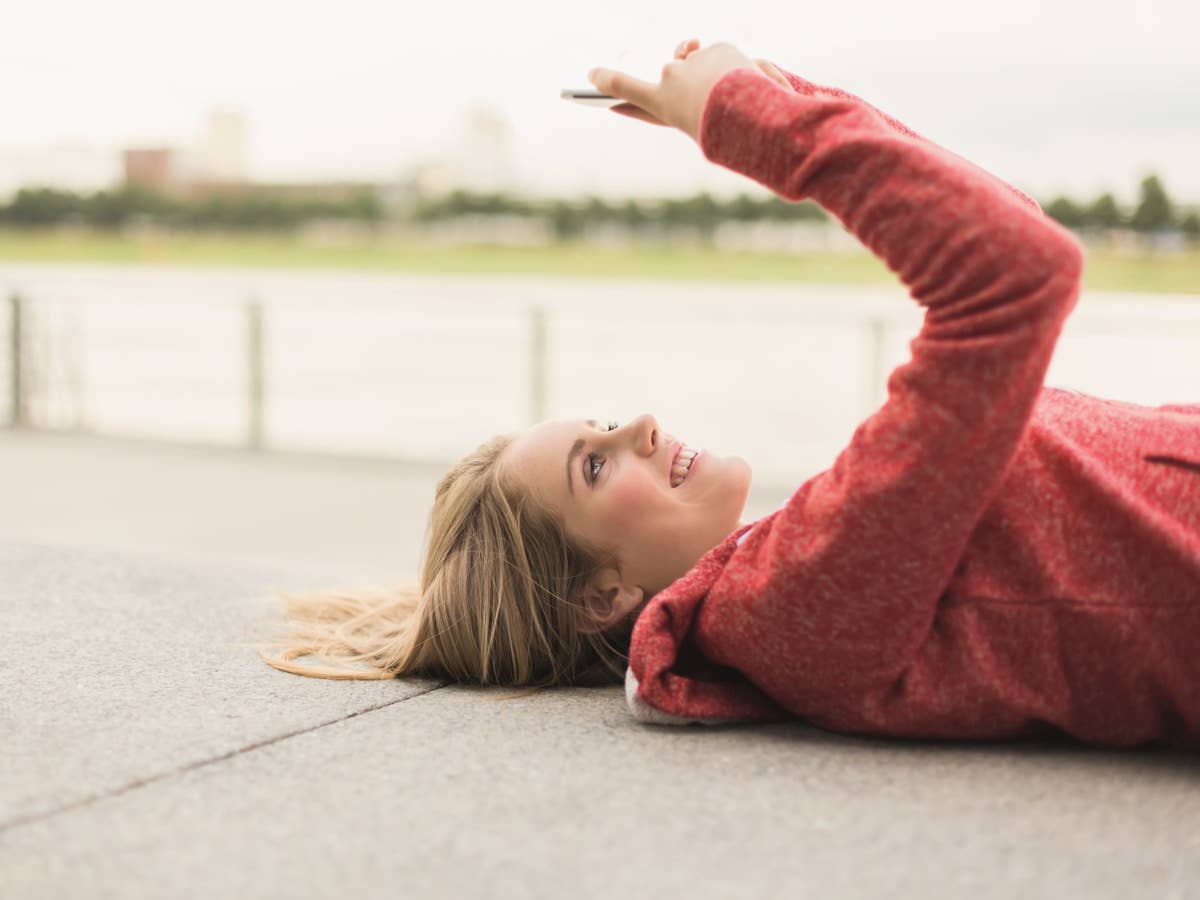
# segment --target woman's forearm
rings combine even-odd
[[[816,84],[772,63],[772,67],[781,74],[795,92],[808,96],[822,96],[827,98],[848,100],[862,105],[876,112],[893,130],[919,141],[928,140],[897,119],[861,98],[840,88]],[[988,177],[995,179],[1030,206],[1040,211],[1040,207],[1033,198],[989,172],[958,156],[963,161]],[[943,147],[943,152],[952,152]]]
[[[1077,240],[1006,183],[905,128],[855,97],[829,95],[802,81],[799,90],[789,92],[745,71],[737,70],[726,74],[710,92],[701,125],[700,146],[708,159],[749,176],[790,200],[812,199],[831,212],[910,286],[917,301],[932,308],[973,302],[973,292],[984,284],[1018,291],[1044,281],[1054,273],[1080,269],[1082,255]]]

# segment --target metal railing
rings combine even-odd
[[[243,447],[252,450],[263,450],[270,446],[267,424],[270,393],[267,350],[270,320],[263,300],[252,297],[242,304],[244,360],[243,366],[245,421]],[[36,320],[34,314],[36,303],[17,293],[8,296],[9,424],[14,427],[39,427],[35,410],[48,379],[38,369],[30,350]],[[532,304],[526,311],[529,353],[527,394],[528,424],[535,424],[548,418],[550,315],[544,307]],[[860,401],[864,415],[882,402],[886,377],[885,350],[892,323],[885,317],[874,316],[865,320],[863,330],[869,362],[868,387]],[[82,422],[80,430],[87,430],[87,424]]]
[[[380,416],[379,409],[408,401],[449,407],[442,422],[454,424],[478,417],[481,409],[503,407],[481,428],[540,422],[567,407],[582,414],[592,399],[577,386],[596,375],[606,381],[622,375],[627,397],[637,386],[636,374],[654,352],[655,342],[686,332],[687,322],[665,325],[662,316],[643,323],[606,310],[589,317],[587,297],[556,312],[534,299],[512,302],[502,311],[503,327],[454,318],[448,306],[385,308],[382,317],[357,324],[359,338],[330,338],[330,345],[355,341],[387,321],[416,322],[405,330],[442,366],[426,377],[409,372],[404,383],[392,379],[344,375],[341,386],[291,345],[299,329],[327,327],[354,318],[362,307],[353,303],[320,303],[315,327],[277,295],[272,302],[253,291],[244,300],[222,305],[222,356],[215,362],[188,345],[175,361],[199,360],[209,367],[204,377],[191,374],[181,393],[172,393],[156,374],[137,376],[137,383],[104,383],[94,394],[124,390],[130,406],[187,406],[189,390],[219,394],[226,426],[216,443],[250,449],[306,449],[295,439],[297,417],[321,418],[321,409],[340,410],[366,391],[388,392],[389,399],[376,406],[358,404],[367,416]],[[740,418],[720,439],[757,442],[753,450],[810,468],[833,457],[855,424],[873,412],[885,398],[887,375],[905,356],[907,340],[915,334],[920,307],[895,303],[896,313],[889,302],[837,313],[838,303],[747,308],[743,322],[727,329],[734,348],[714,362],[705,346],[692,350],[698,364],[740,369],[730,377],[752,386],[760,370],[775,373],[770,378],[791,377],[792,361],[780,362],[779,332],[805,334],[809,343],[794,351],[797,358],[817,354],[832,333],[846,346],[857,345],[857,360],[828,375],[797,369],[795,385],[821,406],[797,422],[793,414],[762,426],[756,435],[748,432],[777,413],[779,400],[746,386],[744,401],[732,394],[716,397],[691,418],[690,427],[698,431],[712,418]],[[86,404],[78,400],[75,417],[48,415],[52,407],[72,408],[63,392],[95,397],[83,367],[68,359],[62,368],[79,374],[76,382],[49,375],[44,357],[82,352],[57,335],[34,292],[27,287],[6,296],[8,422],[12,427],[95,430]],[[1082,340],[1148,340],[1158,349],[1142,351],[1141,375],[1150,375],[1169,358],[1184,367],[1162,377],[1180,390],[1160,402],[1194,402],[1200,379],[1200,353],[1185,348],[1200,347],[1200,299],[1159,309],[1130,296],[1130,302],[1070,320],[1057,353],[1087,362],[1094,355],[1080,349]],[[125,340],[136,350],[138,343],[172,342],[188,325],[172,323],[155,336],[126,335],[104,315],[97,315],[101,340],[119,345],[107,355],[119,359]],[[494,343],[503,343],[505,372],[490,378],[486,368],[463,372],[472,355]],[[445,463],[453,452],[360,451],[351,437],[333,451]],[[174,439],[168,430],[157,430],[151,416],[132,430],[110,425],[97,429],[103,434]],[[627,321],[632,332],[651,332],[630,348],[604,341]],[[591,356],[578,363],[572,358],[598,330],[602,332]],[[475,349],[453,358],[462,331],[472,332]],[[657,288],[673,303],[692,300],[685,288]],[[1123,400],[1114,392],[1087,384],[1069,380],[1070,386]],[[600,417],[609,411],[608,396],[598,391],[601,398],[588,413]],[[661,370],[645,376],[661,386],[648,402],[662,404]],[[217,388],[212,388],[213,365],[224,368]],[[208,304],[186,301],[175,306],[192,311]],[[687,364],[658,361],[669,373]],[[576,385],[565,404],[564,380]],[[672,415],[665,423],[673,427],[685,415]],[[90,304],[84,300],[72,306],[78,312]],[[1183,352],[1166,351],[1168,344],[1182,346]],[[687,389],[688,377],[680,377],[680,390]],[[92,332],[79,342],[85,351]],[[707,333],[722,332],[719,321]],[[413,446],[401,440],[386,446]]]
[[[26,419],[26,409],[25,396],[26,390],[24,374],[25,363],[23,335],[24,331],[23,314],[23,302],[20,296],[14,293],[9,298],[9,340],[8,344],[9,374],[10,424],[15,427],[24,426]]]

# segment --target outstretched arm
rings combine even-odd
[[[703,603],[693,634],[705,657],[737,668],[791,709],[816,709],[850,689],[887,688],[904,670],[930,632],[938,604],[977,523],[998,489],[1026,429],[1063,322],[1077,300],[1083,259],[1079,242],[1010,186],[957,156],[907,131],[858,98],[781,86],[730,45],[714,45],[666,66],[659,86],[601,77],[597,85],[634,102],[694,137],[708,159],[752,178],[789,200],[813,199],[833,214],[895,273],[927,311],[910,360],[891,373],[885,405],[860,425],[830,469],[800,488],[780,512],[755,530]],[[631,661],[648,632],[634,629]]]
[[[763,69],[764,63],[790,87],[798,93],[808,96],[820,96],[837,99],[843,99],[858,103],[872,110],[898,132],[919,141],[928,141],[903,123],[853,94],[838,88],[818,85],[770,63],[758,60],[759,67]],[[1040,207],[1033,198],[1006,182],[996,179],[1034,209],[1040,211]],[[974,167],[982,174],[990,178],[996,178],[996,176],[978,167],[963,157],[958,157],[964,164]],[[950,153],[944,148],[940,148],[945,152]]]

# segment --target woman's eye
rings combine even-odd
[[[588,465],[589,483],[594,483],[595,479],[600,471],[603,467],[603,463],[595,453],[588,453]]]
[[[586,473],[588,484],[594,483],[595,479],[604,466],[603,460],[594,452],[587,455],[587,469]],[[619,423],[614,420],[609,420],[604,429],[606,432],[615,430],[619,427]]]

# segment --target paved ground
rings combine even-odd
[[[754,897],[1200,897],[1200,759],[1167,751],[1111,752],[1060,742],[1014,745],[863,740],[828,734],[801,724],[675,728],[641,725],[627,716],[620,688],[558,690],[515,701],[487,702],[497,693],[421,680],[351,683],[296,678],[267,668],[244,643],[277,620],[267,590],[355,578],[369,581],[413,572],[436,471],[390,464],[267,456],[0,432],[0,738],[0,898],[141,897],[617,897],[621,896]],[[758,495],[751,511],[761,515],[781,498]]]

